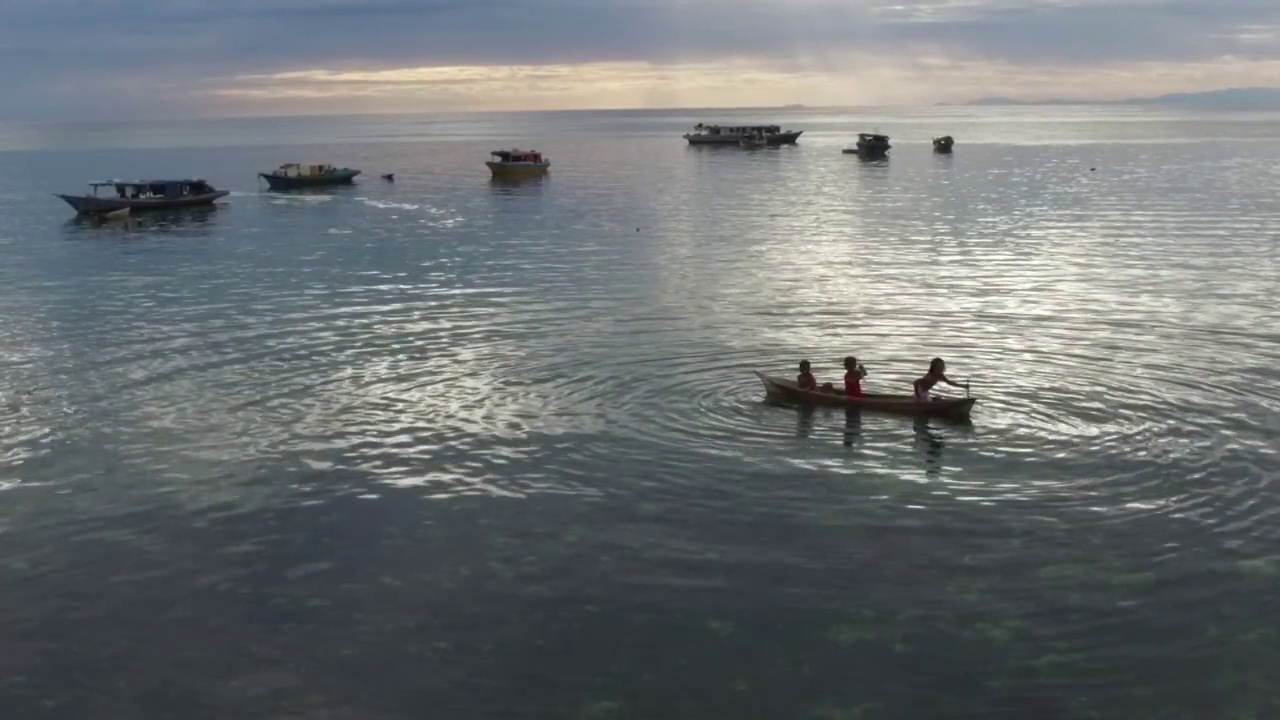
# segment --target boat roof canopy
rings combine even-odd
[[[504,160],[508,160],[512,158],[527,157],[539,157],[540,153],[536,151],[530,150],[510,149],[512,150],[501,150],[491,151],[490,154]]]
[[[96,181],[88,184],[92,187],[100,187],[126,185],[134,185],[141,186],[146,185],[199,184],[207,184],[207,180],[196,178],[190,179],[139,180],[116,179],[104,181]]]
[[[875,133],[859,133],[859,138],[874,139],[888,139],[889,136]]]

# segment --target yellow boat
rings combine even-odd
[[[490,152],[497,159],[485,162],[495,178],[518,178],[544,175],[549,171],[550,161],[546,159],[539,152],[514,149],[509,151],[503,150]]]

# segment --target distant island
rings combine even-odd
[[[987,97],[963,103],[968,106],[1053,105],[1144,105],[1219,108],[1280,109],[1280,88],[1233,88],[1202,92],[1174,93],[1151,97],[1120,100],[1075,100],[1053,99],[1037,101],[1018,100],[1006,97]]]

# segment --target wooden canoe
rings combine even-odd
[[[842,391],[801,390],[794,380],[767,375],[758,371],[753,371],[765,386],[768,398],[793,404],[838,407],[924,417],[936,417],[958,420],[968,420],[977,398],[937,398],[927,403],[917,401],[913,395],[879,394],[868,394],[855,398],[845,395]]]

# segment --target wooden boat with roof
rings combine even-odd
[[[543,175],[548,172],[551,162],[540,153],[532,150],[526,151],[517,149],[492,151],[491,155],[496,159],[485,162],[494,177],[505,179],[530,177]]]
[[[700,123],[695,126],[694,131],[681,136],[691,145],[737,145],[745,138],[762,135],[767,145],[795,144],[803,131],[784,130],[780,125],[727,126]]]
[[[91,192],[81,196],[57,194],[81,215],[102,215],[124,209],[134,212],[141,211],[206,205],[228,195],[230,191],[218,190],[202,179],[154,180],[115,180],[89,183]],[[114,193],[101,193],[101,188],[112,188]]]
[[[917,401],[914,395],[882,394],[865,394],[859,397],[851,397],[839,391],[808,390],[800,389],[795,380],[773,376],[757,371],[753,371],[765,386],[767,398],[796,405],[813,406],[842,407],[854,410],[865,410],[921,417],[936,417],[954,420],[967,420],[978,398],[936,398],[930,402]]]
[[[954,139],[950,136],[943,136],[932,139],[934,151],[938,153],[945,154],[951,153],[954,143]]]
[[[853,148],[846,148],[841,151],[845,154],[855,154],[864,159],[884,159],[891,147],[888,136],[874,133],[859,133],[858,140]]]
[[[287,163],[273,171],[259,174],[267,182],[270,189],[275,191],[352,184],[355,177],[361,174],[361,170],[344,167],[340,168],[327,164],[309,164]]]

